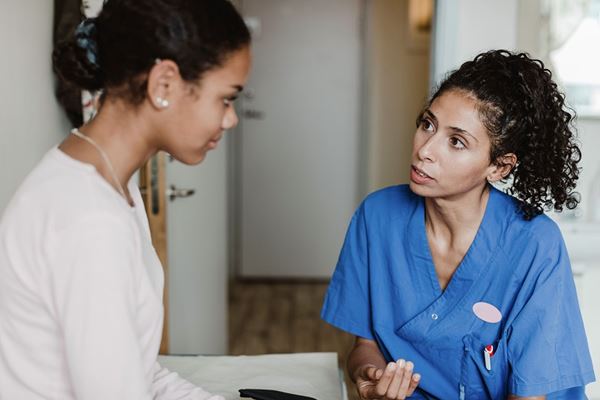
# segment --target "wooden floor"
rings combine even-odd
[[[322,321],[319,316],[323,300],[327,287],[327,283],[254,282],[232,281],[229,290],[229,353],[233,355],[252,355],[270,353],[316,352],[336,352],[341,367],[345,370],[346,355],[354,340],[352,336],[336,329]],[[357,399],[354,387],[346,375],[346,382],[350,399]]]

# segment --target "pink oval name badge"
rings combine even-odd
[[[501,321],[502,315],[500,311],[493,305],[489,303],[483,302],[478,302],[473,305],[472,309],[475,315],[480,319],[486,322],[491,323],[497,323]]]

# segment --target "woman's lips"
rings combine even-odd
[[[209,148],[210,149],[214,149],[217,147],[218,143],[222,137],[222,135],[217,136],[217,137],[210,140],[207,145]]]
[[[410,177],[411,181],[418,184],[425,184],[429,182],[433,181],[433,178],[428,175],[423,171],[419,169],[412,165]]]

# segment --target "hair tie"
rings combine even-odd
[[[82,49],[86,51],[86,56],[89,63],[94,67],[99,68],[98,59],[98,49],[96,39],[97,28],[96,27],[95,18],[90,18],[82,21],[77,27],[75,31],[76,44]]]

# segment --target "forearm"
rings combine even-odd
[[[193,400],[224,400],[222,396],[217,395],[213,395],[201,388],[182,378],[176,373],[172,372],[165,368],[160,366],[159,362],[155,362],[153,370],[154,374],[153,379],[152,390],[155,400],[174,400],[178,399]]]
[[[374,341],[360,338],[357,338],[353,348],[348,356],[347,367],[349,375],[354,383],[355,382],[358,371],[366,365],[372,365],[380,369],[384,369],[386,365],[386,361]]]

